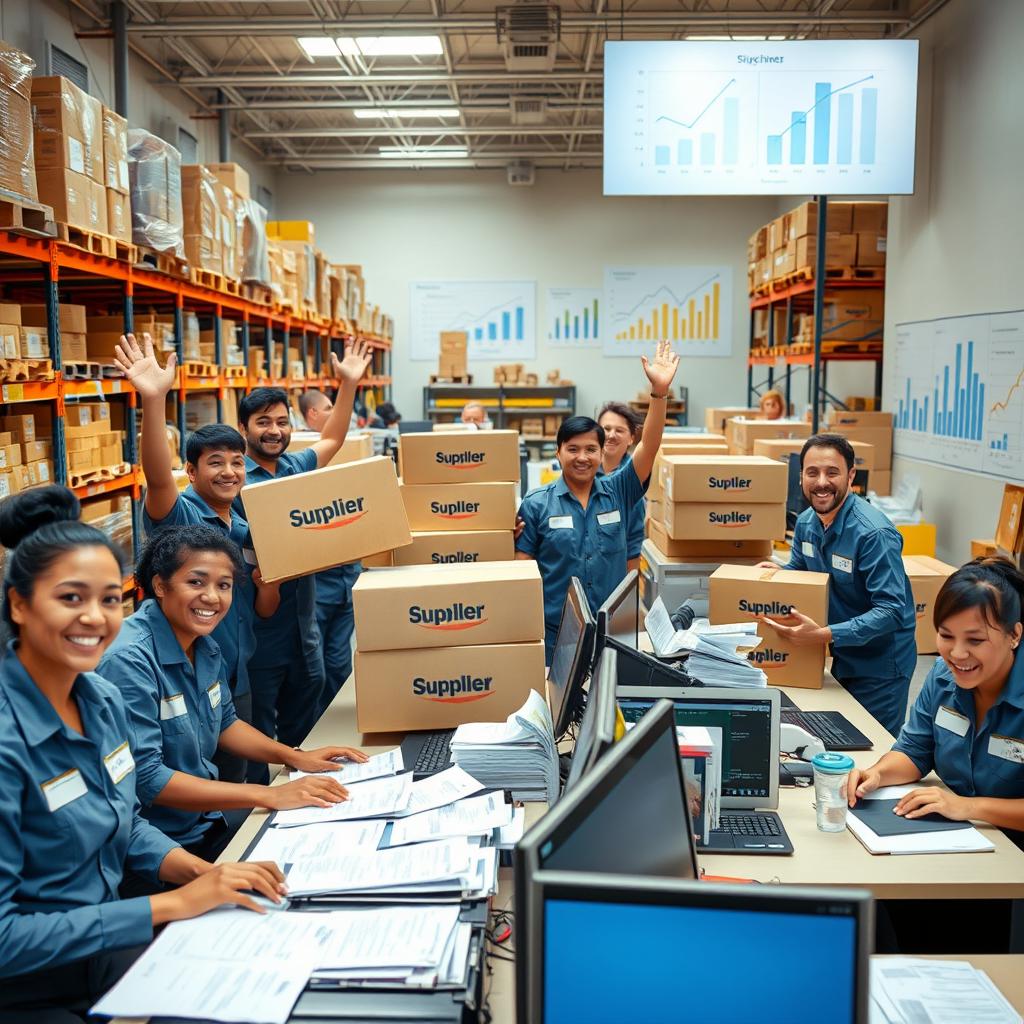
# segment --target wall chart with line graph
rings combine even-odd
[[[536,281],[415,281],[410,283],[410,353],[413,360],[437,359],[440,333],[447,331],[467,331],[469,359],[500,360],[533,359],[536,354]]]
[[[894,452],[905,457],[1024,482],[1024,310],[896,324],[891,395],[887,392],[885,407],[894,413]]]
[[[605,52],[604,192],[609,195],[852,194],[900,194],[913,192],[918,45],[913,39],[773,42],[607,42]]]
[[[733,307],[731,267],[725,266],[638,266],[634,267],[606,267],[604,277],[605,322],[602,328],[603,348],[605,356],[625,356],[650,355],[657,340],[670,340],[680,356],[727,356],[731,355]]]

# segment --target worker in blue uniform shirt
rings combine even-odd
[[[598,414],[597,421],[605,432],[605,438],[601,466],[598,471],[599,476],[622,470],[632,462],[633,456],[628,449],[641,438],[643,419],[626,404],[614,401],[605,403]],[[633,514],[627,541],[627,569],[638,569],[641,549],[645,533],[644,525],[646,509],[645,500],[641,497]]]
[[[165,526],[206,524],[228,535],[246,554],[252,569],[255,563],[247,522],[231,507],[245,483],[245,439],[232,427],[221,424],[206,424],[187,436],[185,469],[190,482],[183,492],[178,491],[165,434],[166,396],[174,386],[176,356],[170,355],[163,370],[156,360],[150,335],[143,334],[141,347],[134,335],[123,336],[114,360],[138,392],[143,412],[141,458],[147,485],[143,510],[143,528],[148,535]],[[243,721],[252,722],[252,708],[248,664],[256,649],[255,628],[258,574],[250,570],[237,580],[231,608],[212,634],[220,649],[236,712]],[[240,782],[246,778],[246,763],[229,753],[219,751],[216,760],[221,779]]]
[[[253,890],[278,903],[284,887],[281,871],[273,864],[213,865],[188,853],[141,817],[135,788],[136,776],[125,707],[117,687],[93,671],[120,628],[123,613],[121,553],[101,531],[79,522],[79,502],[67,488],[51,486],[10,497],[0,505],[0,542],[7,551],[3,592],[3,619],[14,635],[0,663],[0,915],[0,1021],[22,1024],[61,1024],[84,1021],[89,1008],[124,972],[162,923],[196,916],[226,903],[259,909],[246,893]],[[148,898],[118,899],[118,890],[127,868],[182,888]]]
[[[229,689],[223,683],[223,662],[212,633],[230,608],[234,581],[245,567],[237,546],[219,530],[201,525],[163,528],[147,541],[136,566],[136,579],[147,599],[129,619],[101,661],[98,672],[118,685],[127,705],[140,797],[148,820],[189,851],[208,860],[216,860],[245,816],[235,813],[228,822],[222,812],[248,811],[254,807],[276,810],[308,806],[329,806],[347,798],[347,791],[333,778],[311,775],[278,787],[219,781],[213,758],[217,749],[226,749],[253,763],[282,763],[311,774],[339,769],[335,757],[366,761],[362,752],[340,746],[302,752],[282,745],[236,718]]]
[[[902,537],[888,518],[850,490],[855,475],[854,450],[845,436],[823,433],[807,439],[800,453],[802,491],[811,505],[796,520],[788,569],[829,573],[829,624],[818,624],[795,608],[790,616],[764,620],[795,645],[831,644],[833,676],[892,734],[898,733],[905,718],[910,680],[916,667],[915,606],[902,558]]]
[[[516,558],[537,560],[543,584],[546,658],[549,664],[565,597],[571,576],[579,577],[593,610],[605,601],[627,573],[628,538],[638,503],[644,494],[663,434],[666,403],[679,360],[667,342],[660,342],[653,360],[642,357],[642,364],[651,387],[651,402],[642,437],[629,467],[609,475],[597,476],[606,437],[600,425],[589,417],[575,416],[564,420],[557,434],[557,456],[563,472],[559,479],[526,495],[520,506],[517,525]]]

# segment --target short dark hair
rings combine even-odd
[[[197,465],[202,454],[214,451],[232,451],[244,454],[246,449],[245,438],[234,428],[224,424],[207,424],[198,428],[186,437],[186,461],[193,466]]]
[[[800,467],[802,472],[807,452],[815,448],[832,448],[839,452],[846,464],[848,471],[855,468],[855,453],[851,443],[845,436],[839,434],[825,433],[819,433],[807,439],[800,452]]]
[[[300,393],[298,399],[299,410],[304,418],[312,406],[315,397],[322,395],[330,400],[328,395],[316,388],[313,388]]]
[[[289,407],[289,401],[287,393],[284,389],[276,387],[257,387],[240,400],[238,414],[240,423],[244,428],[252,415],[265,410],[279,404]]]
[[[377,406],[374,414],[386,424],[398,423],[401,419],[401,415],[393,404],[389,402],[384,402]]]
[[[563,420],[556,436],[556,447],[559,448],[569,441],[578,436],[589,433],[595,433],[601,448],[605,445],[605,431],[596,420],[586,416],[572,416]]]
[[[631,435],[635,438],[643,426],[643,419],[637,412],[624,403],[615,401],[605,402],[601,408],[596,418],[598,422],[607,413],[612,413],[623,419],[628,423]]]
[[[936,598],[933,614],[933,624],[937,630],[949,617],[971,608],[981,608],[985,619],[990,625],[1000,628],[1007,633],[1012,633],[1020,620],[1024,598],[1024,574],[1007,558],[997,556],[977,558],[961,567],[944,582]]]
[[[153,581],[157,576],[166,581],[183,565],[188,554],[205,551],[222,552],[230,558],[235,578],[241,577],[245,570],[245,565],[238,545],[219,529],[205,525],[168,526],[158,530],[149,537],[139,556],[136,568],[136,580],[147,597],[154,598]]]

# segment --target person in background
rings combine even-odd
[[[618,402],[606,402],[598,414],[597,421],[605,433],[605,442],[599,475],[608,474],[621,470],[632,462],[632,455],[628,450],[640,438],[643,424],[642,418],[626,404]],[[627,550],[627,570],[638,569],[640,552],[644,537],[645,501],[641,497],[631,520]]]
[[[143,526],[147,536],[167,526],[206,525],[222,533],[242,549],[250,566],[256,566],[248,526],[243,517],[231,507],[246,482],[245,440],[235,428],[221,424],[204,425],[186,437],[185,469],[190,485],[179,493],[163,428],[167,395],[174,385],[176,356],[171,354],[162,370],[155,357],[151,337],[144,333],[141,347],[134,335],[123,335],[115,353],[115,362],[135,388],[143,410],[141,461],[147,484],[143,509]],[[221,651],[226,679],[239,719],[251,723],[253,714],[248,664],[256,648],[255,622],[260,576],[252,571],[237,579],[231,608],[219,621],[212,635]],[[245,762],[226,751],[217,751],[216,762],[222,780],[241,783],[247,774]],[[276,595],[269,595],[263,609],[276,607]]]
[[[375,429],[388,429],[396,426],[401,420],[401,415],[392,403],[388,402],[384,402],[377,406],[374,414],[370,419],[368,426]]]
[[[476,429],[485,429],[491,424],[485,408],[480,402],[472,401],[465,404],[462,410],[460,418],[460,423],[471,425]]]
[[[829,574],[828,624],[818,624],[795,608],[789,617],[763,619],[779,633],[796,645],[831,644],[833,676],[892,734],[897,735],[905,719],[910,680],[916,666],[915,605],[901,555],[903,538],[888,518],[851,490],[855,472],[854,450],[845,436],[819,433],[806,441],[800,455],[802,490],[811,507],[800,514],[795,526],[788,569],[821,572]],[[778,568],[773,562],[763,563],[764,567]]]
[[[104,655],[97,671],[118,686],[127,706],[131,748],[136,761],[137,784],[145,818],[188,851],[207,860],[216,860],[245,816],[236,813],[229,824],[222,811],[247,811],[255,807],[276,810],[308,806],[329,806],[347,798],[347,791],[334,779],[312,775],[276,787],[219,781],[213,758],[217,749],[225,749],[252,764],[285,764],[309,773],[337,770],[336,758],[366,761],[363,752],[344,747],[327,747],[309,751],[296,750],[273,740],[236,717],[230,692],[223,684],[223,663],[212,633],[231,606],[235,580],[245,572],[238,546],[220,531],[206,526],[179,526],[162,529],[147,541],[136,566],[136,579],[146,598]]]
[[[604,428],[590,417],[576,416],[564,420],[557,434],[557,456],[563,472],[559,479],[524,496],[517,516],[522,525],[516,540],[516,559],[536,559],[543,582],[546,659],[550,662],[564,599],[571,576],[580,578],[592,608],[598,608],[627,574],[628,537],[637,506],[645,491],[663,433],[666,403],[679,360],[668,342],[660,342],[653,360],[642,357],[643,368],[651,387],[651,406],[643,427],[642,440],[629,465],[619,472],[598,476],[605,440]]]
[[[67,488],[48,485],[8,498],[0,506],[0,542],[7,551],[2,616],[14,635],[0,663],[0,856],[0,1017],[4,1024],[64,1024],[84,1021],[92,1004],[120,978],[163,923],[194,917],[227,903],[263,912],[248,893],[254,892],[278,903],[285,888],[282,872],[273,863],[212,864],[187,852],[141,817],[126,709],[117,687],[94,671],[118,632],[123,618],[121,553],[101,531],[79,522],[80,502]],[[118,899],[116,894],[127,870],[180,888],[146,898]]]
[[[299,408],[306,426],[311,431],[320,432],[327,421],[333,408],[333,404],[330,398],[318,389],[310,389],[300,393],[298,400]],[[350,429],[352,425],[350,421]]]
[[[777,420],[784,417],[786,409],[785,399],[781,392],[775,389],[771,389],[760,395],[759,406],[760,411],[759,418],[763,420]]]

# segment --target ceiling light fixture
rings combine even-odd
[[[465,158],[469,156],[468,148],[464,146],[445,146],[423,147],[397,146],[384,146],[379,148],[379,156],[388,159],[419,159],[423,158],[436,159],[454,159]]]
[[[438,35],[406,36],[390,35],[379,36],[339,37],[336,41],[339,51],[345,56],[420,56],[441,55],[443,51],[442,41]]]
[[[743,42],[754,41],[783,41],[789,38],[785,35],[736,34],[690,34],[685,38],[689,41],[739,41]]]
[[[328,57],[337,57],[339,52],[335,39],[331,37],[300,37],[295,40],[309,59]]]
[[[358,108],[353,111],[355,117],[361,119],[400,118],[459,118],[460,112],[458,108],[411,108]]]

